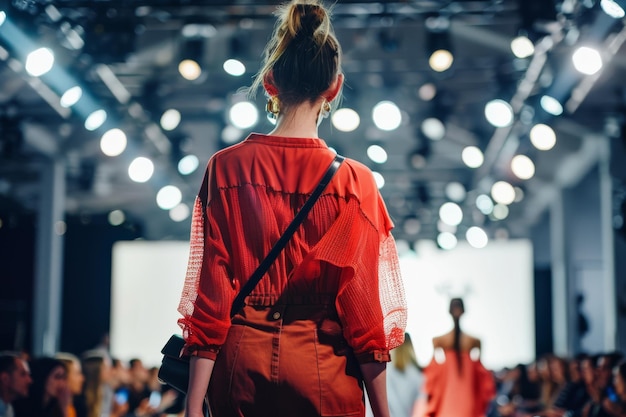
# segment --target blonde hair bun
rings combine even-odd
[[[329,30],[329,17],[325,9],[318,3],[293,2],[288,7],[283,21],[286,26],[288,33],[294,38],[303,35],[307,36],[316,35],[316,32],[321,32],[322,35],[327,34]]]

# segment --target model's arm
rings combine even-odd
[[[203,406],[215,361],[210,359],[193,356],[190,361],[190,367],[189,386],[187,396],[185,417],[204,417],[203,410]]]
[[[374,417],[389,417],[390,415],[387,396],[386,385],[386,363],[372,362],[370,363],[365,363],[360,365],[364,380],[370,404]]]

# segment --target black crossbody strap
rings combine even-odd
[[[231,310],[231,318],[245,305],[245,299],[252,291],[265,274],[300,225],[306,217],[313,206],[333,177],[345,158],[337,154],[333,161],[320,181],[316,188],[281,236],[264,259],[260,264],[240,291],[233,302]]]

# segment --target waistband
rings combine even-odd
[[[325,305],[334,304],[335,300],[335,294],[316,294],[304,295],[276,294],[256,295],[252,294],[245,298],[245,305],[254,306],[265,307],[277,305]]]

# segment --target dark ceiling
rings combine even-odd
[[[431,0],[390,2],[338,1],[333,8],[335,28],[344,51],[343,71],[346,77],[343,106],[354,108],[362,117],[359,129],[346,134],[324,123],[319,134],[342,154],[360,160],[385,177],[382,192],[396,225],[395,238],[410,241],[436,238],[439,206],[448,200],[444,189],[451,182],[459,182],[469,191],[463,203],[464,219],[458,230],[459,237],[470,225],[484,226],[491,237],[524,237],[549,204],[552,189],[577,182],[598,159],[607,133],[612,135],[623,121],[626,57],[622,43],[625,37],[623,23],[606,18],[595,1],[502,0],[468,1]],[[176,172],[175,159],[181,152],[197,154],[203,165],[212,153],[226,145],[221,138],[229,106],[241,97],[240,88],[250,85],[274,22],[272,14],[277,1],[144,1],[12,0],[3,5],[8,17],[35,43],[55,50],[56,63],[78,80],[113,117],[109,117],[128,135],[129,147],[120,157],[105,157],[98,147],[102,128],[91,133],[83,127],[84,115],[57,106],[58,93],[25,73],[20,63],[20,52],[0,33],[4,53],[0,55],[0,196],[5,211],[39,211],[40,166],[52,158],[65,164],[67,184],[66,213],[86,217],[123,209],[129,222],[141,222],[147,239],[187,239],[190,221],[175,222],[155,204],[155,192],[167,182],[181,187],[184,203],[192,204],[203,170],[185,177]],[[428,67],[426,20],[436,15],[449,19],[454,62],[450,70],[438,74]],[[509,218],[498,221],[477,211],[474,201],[497,180],[509,180],[524,192],[524,200],[511,204]],[[194,83],[183,79],[176,70],[185,38],[182,30],[190,24],[200,28],[204,44],[202,64],[206,74]],[[605,67],[598,75],[583,77],[570,73],[570,57],[575,47],[593,39],[603,52]],[[403,124],[394,132],[379,131],[370,120],[371,108],[380,100],[394,100],[403,111]],[[549,117],[538,107],[538,98],[558,82],[567,84],[568,109],[561,117]],[[497,97],[511,102],[517,116],[512,126],[494,129],[484,117],[484,104]],[[548,152],[535,151],[528,143],[528,131],[535,122],[549,123],[557,133],[557,145]],[[154,159],[158,176],[144,185],[133,183],[127,176],[128,161],[140,154]],[[536,163],[536,177],[526,181],[516,180],[507,166],[515,153],[526,153]],[[514,58],[509,45],[521,28],[529,31],[537,46],[534,56],[523,59]],[[446,136],[436,142],[420,133],[420,122],[433,115],[445,121]],[[461,150],[471,144],[485,152],[485,163],[478,169],[468,168],[461,160]],[[239,53],[248,70],[242,77],[229,76],[221,66],[232,51]],[[179,109],[183,121],[172,133],[158,127],[160,115],[169,108]],[[383,144],[390,157],[382,166],[368,161],[367,145]],[[434,100],[420,99],[420,87],[430,82],[437,88]],[[417,169],[409,163],[409,154],[420,149],[426,162]],[[85,43],[78,49],[70,48],[68,34],[71,28]],[[252,130],[264,133],[272,129],[264,116]],[[419,229],[404,228],[407,218],[418,219]],[[265,99],[259,95],[255,101],[262,112]]]

